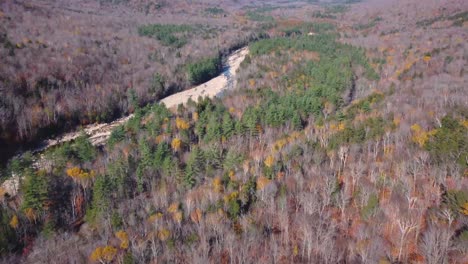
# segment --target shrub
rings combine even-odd
[[[188,79],[191,83],[195,85],[200,84],[209,80],[219,74],[221,67],[221,60],[219,56],[215,57],[202,59],[196,62],[188,64],[186,68],[188,77]]]

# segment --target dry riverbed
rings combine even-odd
[[[220,94],[227,89],[234,85],[233,80],[236,73],[241,63],[249,51],[247,47],[238,50],[229,56],[226,62],[226,66],[227,70],[217,77],[214,78],[207,82],[190,89],[174,94],[163,99],[159,102],[166,105],[168,109],[176,107],[180,104],[186,104],[190,98],[191,99],[196,102],[199,96],[212,98]],[[130,115],[116,120],[110,123],[95,124],[89,125],[83,128],[84,132],[90,137],[90,140],[93,145],[103,145],[109,137],[113,129],[118,126],[127,122],[133,115]],[[65,134],[58,138],[54,139],[50,139],[43,142],[42,146],[34,150],[34,152],[38,152],[61,143],[73,140],[80,136],[81,132],[79,131],[69,133]]]

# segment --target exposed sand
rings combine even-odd
[[[160,102],[165,104],[167,108],[177,107],[179,104],[183,104],[187,103],[190,98],[196,102],[199,96],[212,98],[221,93],[225,90],[229,88],[235,84],[231,83],[233,77],[238,69],[241,63],[250,50],[246,47],[237,51],[231,55],[228,59],[226,64],[228,65],[229,69],[228,71],[213,79],[205,83],[188,90],[183,91],[167,97],[161,100]]]

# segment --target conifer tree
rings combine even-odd
[[[205,141],[208,142],[214,140],[219,140],[221,137],[221,126],[219,121],[216,115],[212,115],[209,119],[206,130]]]
[[[110,200],[112,192],[112,183],[108,176],[100,176],[96,178],[93,189],[93,197],[92,204],[90,209],[87,213],[87,220],[92,222],[99,216],[107,212],[110,212],[111,200]]]
[[[301,130],[303,128],[302,121],[298,113],[296,112],[294,112],[291,119],[291,124],[293,129],[296,130]]]
[[[197,136],[198,136],[199,140],[200,140],[205,136],[207,123],[208,123],[208,120],[206,112],[202,112],[199,116],[199,118],[198,120],[195,124],[195,129],[194,131]]]
[[[45,171],[40,171],[36,173],[27,173],[22,190],[24,194],[24,198],[22,206],[22,210],[32,209],[36,212],[41,212],[44,208],[44,204],[48,198],[48,179]]]
[[[195,174],[194,170],[193,165],[189,164],[188,163],[185,169],[184,179],[184,183],[188,188],[192,188],[195,184]]]
[[[226,138],[230,138],[234,133],[234,123],[229,113],[227,112],[223,115],[222,130],[223,136]]]
[[[222,152],[217,144],[213,144],[209,146],[209,148],[204,152],[206,157],[207,165],[208,165],[215,169],[219,168],[221,166],[222,158]]]
[[[88,138],[88,136],[83,130],[80,135],[75,141],[72,148],[76,155],[78,159],[82,162],[86,162],[91,161],[95,158],[96,154],[95,148],[94,147],[91,143]]]
[[[170,150],[169,145],[165,142],[161,142],[161,143],[157,145],[155,153],[154,152],[153,166],[157,168],[161,167],[164,161],[170,154]]]
[[[237,121],[235,124],[234,129],[236,134],[239,135],[244,135],[246,132],[246,128],[241,121]]]
[[[204,154],[202,150],[198,147],[194,146],[191,151],[186,165],[184,179],[184,183],[189,187],[193,187],[196,181],[196,177],[200,175],[205,169],[205,163]]]

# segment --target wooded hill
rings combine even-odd
[[[159,104],[134,104],[132,110],[136,114],[127,123],[115,129],[104,147],[93,147],[84,134],[74,141],[47,150],[41,157],[28,154],[10,161],[3,176],[22,175],[19,193],[13,197],[0,188],[0,253],[4,263],[150,263],[154,262],[195,263],[466,263],[468,254],[468,115],[466,87],[466,15],[468,5],[462,1],[425,1],[391,0],[325,6],[312,3],[293,3],[286,9],[283,3],[246,7],[244,2],[229,6],[205,5],[202,9],[223,21],[225,12],[240,24],[262,28],[266,38],[249,41],[249,52],[236,75],[238,85],[218,99],[199,99],[171,111]],[[191,44],[187,27],[150,26],[141,32],[143,41],[158,42],[159,32],[166,32],[167,42],[181,45],[181,59]],[[211,73],[212,53],[205,52],[182,68],[193,73]],[[118,8],[134,10],[137,2],[129,1]],[[162,82],[152,74],[146,81]],[[34,163],[39,160],[40,170]],[[155,25],[147,22],[138,25]]]

